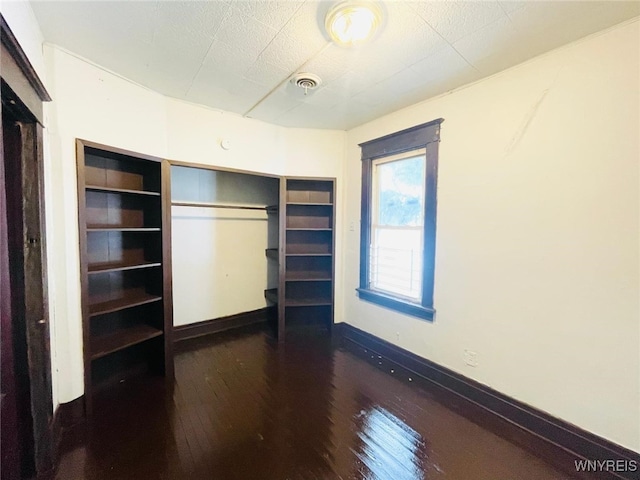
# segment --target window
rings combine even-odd
[[[434,314],[433,299],[436,211],[437,161],[440,125],[443,120],[439,119],[434,121],[361,144],[362,154],[362,203],[360,284],[357,292],[361,298],[404,313],[431,320]]]
[[[372,200],[369,263],[369,287],[374,290],[406,298],[408,301],[421,302],[422,296],[422,259],[424,228],[425,151],[422,149],[391,157],[385,157],[372,161]]]

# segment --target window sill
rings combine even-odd
[[[357,288],[356,290],[360,299],[406,314],[427,320],[433,321],[435,313],[434,309],[399,299],[399,298],[384,294],[383,293],[361,288]]]

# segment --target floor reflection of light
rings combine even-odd
[[[376,407],[363,412],[359,415],[363,417],[361,430],[358,434],[362,442],[362,449],[356,454],[368,469],[370,474],[364,477],[368,480],[424,480],[424,471],[422,466],[425,459],[420,457],[420,446],[424,444],[421,436],[401,420],[383,408]]]

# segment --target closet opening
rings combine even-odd
[[[260,322],[267,322],[276,336],[277,299],[270,293],[279,286],[279,203],[280,177],[171,161],[171,244],[174,299],[174,326],[176,339],[189,338]]]

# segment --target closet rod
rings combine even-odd
[[[234,209],[255,210],[270,211],[274,208],[269,206],[264,207],[250,206],[235,205],[215,204],[208,203],[188,202],[172,202],[171,205],[174,206],[197,207],[213,208]]]

